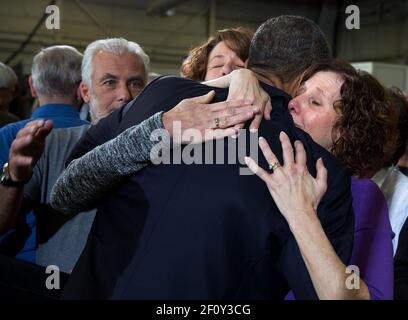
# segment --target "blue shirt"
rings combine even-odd
[[[80,119],[78,111],[73,105],[65,104],[46,104],[36,109],[33,113],[30,119],[25,120],[10,124],[5,126],[0,129],[0,166],[2,167],[8,160],[10,147],[17,134],[28,122],[39,119],[52,120],[55,128],[61,128],[74,127],[89,124],[89,122]],[[34,213],[30,212],[26,217],[26,225],[18,225],[0,237],[0,241],[1,253],[13,254],[17,258],[35,263],[36,237],[36,226]],[[18,253],[16,248],[16,235],[25,244]],[[21,230],[27,230],[27,224],[31,232],[26,240],[20,237],[27,237],[27,232]]]

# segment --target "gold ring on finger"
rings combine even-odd
[[[280,163],[277,161],[271,164],[269,164],[269,169],[273,171],[277,169],[279,166],[280,168]]]

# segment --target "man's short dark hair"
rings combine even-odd
[[[271,73],[285,83],[293,81],[305,71],[312,63],[321,59],[325,59],[331,56],[329,44],[324,34],[317,24],[311,20],[301,16],[285,15],[272,18],[263,23],[256,32],[252,40],[249,53],[248,68],[255,68],[266,69]]]

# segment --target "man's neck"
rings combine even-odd
[[[48,104],[63,104],[72,105],[79,109],[79,108],[76,101],[74,99],[66,98],[55,97],[49,98],[38,97],[39,104],[40,106]]]

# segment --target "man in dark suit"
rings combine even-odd
[[[201,299],[260,299],[283,298],[291,287],[298,299],[312,299],[317,297],[293,235],[262,181],[253,175],[240,175],[240,163],[230,164],[230,139],[221,140],[222,149],[203,146],[200,157],[204,163],[212,152],[222,164],[170,164],[151,165],[132,175],[99,202],[97,214],[85,248],[65,288],[63,298]],[[304,132],[295,127],[287,108],[290,97],[275,86],[292,93],[298,77],[315,59],[326,58],[329,54],[327,42],[317,25],[303,17],[283,16],[266,21],[257,31],[251,45],[248,66],[259,78],[265,91],[270,95],[273,108],[271,120],[262,122],[258,134],[266,138],[277,156],[282,161],[279,133],[284,130],[292,141],[300,140],[306,148],[309,170],[314,176],[316,159],[322,157],[328,172],[328,189],[318,208],[318,215],[326,233],[340,259],[347,264],[351,251],[353,235],[353,213],[351,205],[350,177],[346,169]],[[130,106],[114,113],[89,131],[74,151],[72,158],[78,157],[159,111],[167,111],[184,99],[207,93],[213,88],[185,79],[164,76],[152,82]],[[242,157],[250,152],[251,134],[240,137],[246,141],[244,153],[238,146],[232,153],[244,163]],[[216,89],[215,101],[225,101],[228,91],[224,89]],[[259,157],[259,165],[267,169],[266,159]]]
[[[404,224],[400,232],[398,241],[398,245],[394,259],[394,298],[397,300],[408,300],[408,218],[404,223]]]

